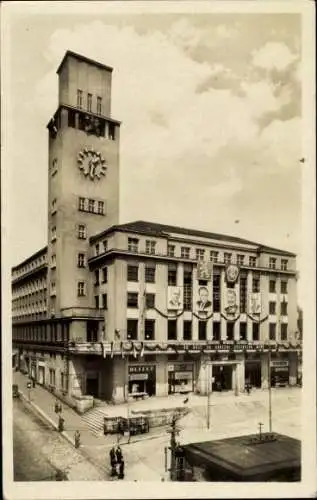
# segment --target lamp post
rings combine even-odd
[[[272,430],[272,404],[271,385],[271,348],[269,345],[268,356],[268,386],[269,406],[269,431],[271,434]]]

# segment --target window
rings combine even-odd
[[[109,127],[108,130],[108,136],[110,140],[115,140],[115,124],[113,123],[109,123],[108,126]]]
[[[55,213],[57,209],[56,204],[57,204],[57,200],[58,199],[54,198],[51,203],[51,214],[54,214]]]
[[[281,326],[281,340],[283,341],[287,340],[288,329],[288,325],[286,323],[282,323]]]
[[[269,260],[269,268],[272,269],[276,269],[276,258],[274,258],[270,257]]]
[[[85,211],[85,198],[81,197],[79,197],[79,210],[84,211]]]
[[[287,302],[281,302],[280,307],[280,313],[282,316],[286,316],[287,314],[287,309],[288,305]]]
[[[186,340],[191,340],[192,338],[192,321],[188,320],[185,320],[183,324],[183,339]]]
[[[287,270],[288,266],[288,260],[284,259],[281,259],[281,270],[285,270],[283,271]]]
[[[167,336],[168,340],[177,340],[177,321],[175,320],[168,320],[168,329]]]
[[[188,270],[184,270],[184,279],[183,284],[184,282],[184,287],[183,293],[184,291],[184,310],[189,311],[193,310],[192,309],[192,271]]]
[[[55,387],[55,370],[53,369],[49,369],[49,383],[50,385]]]
[[[77,260],[77,266],[80,268],[84,268],[85,266],[85,254],[83,253],[78,253]]]
[[[271,301],[270,303],[269,301],[269,314],[272,315],[276,315],[276,302]]]
[[[219,252],[215,251],[210,251],[210,261],[215,262],[219,261],[218,260],[218,258]]]
[[[167,255],[171,257],[174,257],[175,255],[175,245],[172,245],[168,244],[167,249]]]
[[[287,294],[288,292],[288,282],[286,281],[281,281],[281,293],[283,294]]]
[[[204,258],[205,250],[203,249],[196,249],[196,260],[200,261],[205,259]]]
[[[252,281],[252,291],[253,293],[257,293],[260,292],[260,276],[258,275],[254,275]]]
[[[227,340],[234,340],[234,323],[230,322],[227,322]]]
[[[224,254],[224,263],[227,264],[231,262],[232,257],[232,253],[227,253],[226,251]]]
[[[81,224],[82,225],[78,225],[78,239],[86,239],[87,235],[86,230],[86,226]]]
[[[98,269],[96,270],[95,271],[95,281],[94,285],[97,286],[99,285],[99,269]]]
[[[168,286],[176,286],[177,282],[177,270],[176,266],[168,266]]]
[[[93,199],[89,199],[88,202],[88,210],[90,213],[94,213],[94,209],[95,201]]]
[[[156,272],[155,264],[146,264],[145,267],[145,282],[148,283],[155,283],[155,270]]]
[[[95,253],[97,257],[100,253],[100,246],[98,242],[95,246]]]
[[[134,308],[138,308],[138,293],[132,292],[128,292],[127,295],[127,307]]]
[[[56,267],[56,254],[52,254],[51,257],[51,266],[52,268]]]
[[[269,326],[269,339],[271,340],[275,340],[276,338],[276,324],[274,323],[270,323]]]
[[[214,320],[213,325],[213,340],[218,341],[222,340],[221,339],[221,323],[219,322],[215,322]]]
[[[148,340],[154,340],[155,338],[155,320],[151,319],[145,319],[145,339]]]
[[[155,254],[155,252],[156,242],[152,240],[146,240],[146,254]]]
[[[202,321],[200,320],[198,324],[198,340],[206,340],[207,336],[207,323],[206,321]]]
[[[107,252],[108,248],[108,242],[109,241],[105,240],[103,242],[103,251],[106,252]]]
[[[99,116],[102,112],[102,98],[98,96],[97,97],[97,114],[99,114]]]
[[[51,294],[54,295],[56,294],[56,284],[53,280],[51,283]]]
[[[104,202],[102,201],[98,201],[98,214],[99,214],[103,215],[104,213]]]
[[[244,255],[238,254],[237,257],[237,264],[238,266],[242,266],[244,265],[244,261],[245,257]]]
[[[92,110],[92,94],[88,93],[87,96],[87,109],[90,113]]]
[[[139,240],[135,238],[128,238],[128,251],[134,252],[138,252],[138,248]]]
[[[133,264],[135,265],[128,265],[127,268],[127,281],[134,282],[138,282],[138,272],[139,268],[137,264]]]
[[[220,278],[220,274],[215,271],[214,270],[213,277],[213,308],[214,312],[220,312],[221,302],[221,291]]]
[[[84,296],[86,295],[85,286],[85,282],[78,282],[77,287],[77,293],[80,298],[80,296]]]
[[[256,257],[252,256],[250,256],[249,259],[249,266],[252,267],[256,267]]]
[[[98,338],[98,323],[97,323],[93,321],[88,321],[87,324],[87,331],[86,329],[87,335],[87,342],[97,342]]]
[[[97,295],[94,297],[95,301],[95,308],[98,309],[99,309],[99,295]]]
[[[127,322],[127,338],[132,340],[136,340],[138,337],[138,320],[136,319],[128,319]]]
[[[51,229],[51,241],[54,241],[56,238],[56,226],[53,226]]]
[[[77,106],[78,108],[82,108],[83,104],[83,91],[79,89],[77,91]]]
[[[181,247],[181,258],[189,259],[190,257],[190,248],[188,247]]]
[[[146,308],[149,309],[154,308],[155,306],[155,294],[149,293],[147,293],[145,298]]]
[[[259,324],[254,322],[253,321],[252,328],[252,340],[255,341],[259,341]]]
[[[274,280],[270,280],[269,283],[269,293],[276,293],[276,281]]]
[[[241,322],[240,325],[240,340],[247,340],[247,323],[243,322]]]
[[[106,267],[105,266],[102,270],[102,281],[103,283],[107,283],[108,273],[108,268]]]
[[[76,112],[75,114],[74,110],[68,110],[68,127],[70,127],[75,128],[76,122]]]
[[[105,293],[103,294],[102,295],[102,307],[103,309],[107,309],[107,294]]]

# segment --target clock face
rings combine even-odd
[[[77,161],[79,168],[83,173],[87,177],[88,177],[92,180],[97,179],[101,179],[101,176],[105,176],[106,168],[106,162],[103,158],[100,152],[95,151],[91,148],[85,148],[78,154]]]

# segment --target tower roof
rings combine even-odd
[[[59,74],[64,64],[68,57],[72,57],[89,64],[97,66],[111,72],[113,71],[113,68],[87,57],[72,51],[68,50],[67,50],[57,70],[58,75]]]

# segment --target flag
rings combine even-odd
[[[137,356],[137,352],[135,344],[133,342],[133,355],[135,359]]]
[[[112,341],[111,344],[111,358],[113,358],[114,343]]]
[[[141,347],[140,355],[141,359],[144,355],[144,345],[143,341]]]

